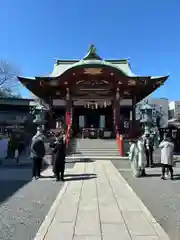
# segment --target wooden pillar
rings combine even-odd
[[[133,122],[136,121],[136,98],[134,95],[132,98],[132,120]]]
[[[132,96],[132,117],[130,125],[130,131],[129,133],[130,137],[136,137],[136,135],[138,134],[139,128],[138,130],[139,126],[137,125],[136,118],[136,97],[134,96]]]
[[[66,106],[65,119],[66,125],[68,125],[72,123],[72,100],[70,92],[70,89],[68,88],[66,88]]]
[[[49,124],[48,128],[50,129],[53,128],[53,101],[52,97],[49,97],[49,123],[48,126]]]
[[[113,108],[114,112],[114,123],[115,133],[120,133],[120,91],[118,87],[116,90],[116,94],[114,104],[114,110]]]

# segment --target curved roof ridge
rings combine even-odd
[[[111,67],[117,70],[117,71],[121,71],[124,75],[129,76],[129,75],[124,69],[117,66],[117,65],[110,62],[108,62],[105,60],[95,59],[91,59],[87,60],[81,59],[81,60],[70,65],[67,65],[67,67],[63,66],[63,67],[59,65],[55,65],[54,68],[53,72],[51,73],[50,77],[57,77],[61,75],[67,71],[71,69],[75,68],[82,65],[82,66],[85,65],[83,66],[94,64],[110,67]],[[59,72],[58,70],[59,67]]]

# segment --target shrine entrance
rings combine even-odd
[[[86,120],[86,122],[85,127],[88,128],[100,128],[100,116],[99,109],[87,109],[87,115],[85,116]]]
[[[83,134],[85,138],[86,137],[90,137],[90,132],[94,131],[94,138],[99,138],[104,136],[104,131],[108,131],[112,132],[113,130],[113,115],[112,106],[104,107],[91,108],[87,108],[82,106],[78,106],[73,109],[73,120],[72,124],[73,132],[76,137],[82,137]],[[111,135],[110,133],[109,136]]]

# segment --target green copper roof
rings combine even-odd
[[[103,59],[99,56],[97,54],[95,46],[92,44],[91,45],[89,49],[87,54],[86,55],[83,59],[84,60],[96,60],[94,59],[98,60],[102,60]]]
[[[136,75],[132,73],[129,63],[126,61],[118,61],[112,62],[104,60],[91,59],[87,60],[81,59],[83,60],[77,61],[79,62],[74,62],[73,64],[68,62],[58,63],[60,64],[55,64],[54,67],[53,71],[50,75],[50,77],[57,77],[61,75],[66,71],[72,68],[80,67],[82,66],[86,67],[91,65],[95,65],[99,66],[100,65],[106,67],[110,67],[114,68],[119,71],[121,71],[124,75],[129,76],[136,76]]]
[[[66,71],[77,67],[77,68],[82,66],[83,67],[90,67],[90,65],[93,65],[93,68],[96,64],[99,68],[100,64],[103,67],[110,67],[115,69],[118,71],[122,72],[124,75],[129,76],[135,76],[135,74],[133,74],[131,70],[130,65],[127,59],[117,60],[103,60],[97,53],[95,46],[92,44],[89,49],[88,52],[83,59],[79,60],[57,60],[52,73],[51,72],[50,77],[57,77],[61,75]]]

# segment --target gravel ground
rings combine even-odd
[[[11,168],[4,167],[0,169],[0,231],[0,240],[30,240],[34,238],[40,226],[57,196],[60,190],[64,183],[54,181],[50,179],[46,179],[35,181],[31,181],[31,167],[27,165],[25,166]],[[69,168],[73,167],[73,163],[68,163],[65,167]]]
[[[180,165],[178,162],[175,171],[175,181],[167,180],[164,181],[160,179],[161,173],[161,169],[157,168],[147,169],[148,176],[144,178],[135,179],[132,175],[129,165],[127,160],[121,161],[113,160],[112,162],[132,188],[148,208],[156,219],[168,234],[171,240],[180,240],[180,190],[179,192],[180,186]],[[157,152],[155,157],[157,162],[159,161],[159,156]]]

